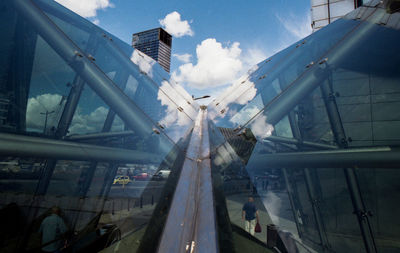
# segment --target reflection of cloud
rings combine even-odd
[[[274,128],[272,125],[267,123],[267,117],[263,114],[262,114],[258,116],[251,122],[250,126],[250,130],[251,128],[252,132],[256,138],[263,139],[272,135]]]
[[[108,109],[102,106],[100,106],[89,114],[82,114],[81,110],[82,109],[78,107],[73,117],[71,125],[69,128],[69,134],[83,134],[87,133],[100,132],[102,128],[108,112]]]
[[[237,113],[235,113],[233,117],[231,117],[229,121],[237,125],[242,125],[252,118],[253,116],[257,114],[260,110],[257,106],[251,105],[253,106],[245,107],[244,109]]]
[[[243,105],[250,101],[252,99],[253,99],[256,94],[257,88],[256,90],[255,85],[253,82],[249,81],[249,76],[253,73],[258,69],[258,65],[254,65],[248,72],[237,80],[221,94],[230,94],[223,99],[224,100],[219,101],[218,100],[220,109],[221,108],[225,108],[231,103],[238,99],[237,103]],[[246,92],[247,93],[243,94],[242,93],[246,91]]]
[[[57,2],[76,13],[83,17],[95,17],[97,14],[97,10],[103,10],[110,7],[114,7],[114,5],[108,0],[54,0]]]
[[[233,102],[237,104],[244,105],[250,101],[256,96],[257,90],[255,86],[254,82],[249,81],[249,75],[258,69],[257,65],[250,69],[247,74],[241,77],[237,80],[229,87],[224,91],[220,94],[230,94],[220,99],[222,100],[215,100],[218,104],[217,108],[217,112],[210,110],[209,117],[213,120],[219,117],[223,118],[227,116],[232,116],[236,114],[237,110],[232,110],[229,105]],[[218,111],[225,110],[225,113],[222,114]],[[235,120],[230,120],[231,122],[235,122]]]
[[[152,69],[154,64],[155,64],[155,61],[151,58],[138,50],[134,50],[131,56],[131,61],[137,65],[139,66],[140,71],[146,73],[148,76],[153,77]]]
[[[181,20],[181,16],[178,12],[174,11],[166,15],[164,19],[159,20],[160,25],[169,33],[173,36],[176,37],[181,37],[187,35],[191,36],[195,35],[191,28],[188,21],[184,20]]]
[[[161,86],[158,92],[158,96],[157,99],[161,101],[161,104],[167,106],[166,115],[163,119],[161,119],[159,123],[164,126],[167,127],[172,126],[170,125],[175,124],[178,126],[185,126],[191,123],[190,119],[185,113],[181,112],[177,109],[177,105],[170,99],[173,99],[178,104],[180,99],[175,97],[169,98],[164,94],[168,94],[168,96],[176,94],[172,87],[167,81],[163,81]]]
[[[48,115],[47,129],[49,129],[57,124],[58,119],[63,108],[65,103],[63,97],[58,94],[43,94],[28,99],[26,117],[26,125],[27,129],[40,132],[44,130],[45,119],[45,115],[40,113],[46,113],[46,111],[50,112],[54,111],[55,112]]]

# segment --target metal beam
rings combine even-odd
[[[158,249],[158,253],[167,252],[205,252],[216,253],[218,250],[216,225],[211,174],[211,170],[209,140],[206,111],[201,109],[196,119],[195,124],[186,155],[186,156],[178,182]]]
[[[288,194],[289,199],[291,206],[292,211],[296,226],[299,237],[302,238],[302,232],[300,228],[300,224],[298,220],[298,216],[296,210],[297,210],[296,207],[293,196],[293,190],[291,186],[286,168],[282,168],[282,170]]]
[[[116,148],[107,147],[63,141],[59,140],[52,140],[35,137],[24,136],[9,134],[0,134],[0,155],[3,156],[30,157],[47,158],[59,160],[99,161],[104,161],[108,162],[113,161],[117,161],[123,163],[132,163],[145,160],[153,162],[157,161],[159,157],[156,155],[139,151]]]
[[[81,135],[71,135],[66,137],[67,140],[79,141],[86,140],[91,140],[96,139],[100,140],[106,138],[120,137],[124,137],[129,136],[134,134],[134,132],[129,130],[128,131],[110,132],[105,132],[89,134]]]
[[[298,139],[294,138],[290,138],[278,136],[270,136],[265,139],[265,140],[281,143],[292,144],[300,146],[304,146],[322,149],[338,149],[338,147],[333,145],[325,144],[321,143],[317,143],[308,141],[302,141]]]
[[[349,149],[343,150],[317,151],[285,153],[279,153],[258,155],[254,155],[254,162],[265,168],[398,168],[400,163],[400,148],[380,147],[376,148]]]
[[[319,186],[320,182],[313,182],[311,177],[311,173],[309,168],[304,168],[303,170],[305,182],[307,190],[310,203],[311,203],[314,217],[316,223],[321,244],[324,252],[326,248],[329,248],[329,242],[326,233],[325,225],[323,221],[322,215],[319,207],[319,203],[315,189],[314,185],[318,184]],[[298,140],[302,140],[302,137],[300,129],[293,111],[291,111],[288,116],[289,123],[291,127],[293,136]],[[303,145],[297,144],[298,148],[301,149]],[[336,146],[332,146],[335,148],[329,148],[332,149],[338,148]],[[282,169],[285,170],[287,169]]]
[[[46,42],[53,48],[55,52],[61,56],[70,67],[76,71],[89,86],[113,109],[130,128],[136,132],[146,135],[152,131],[150,124],[155,128],[155,125],[146,114],[143,113],[130,98],[125,95],[97,66],[93,61],[86,56],[84,52],[69,39],[42,11],[34,4],[30,1],[22,0],[16,0],[11,2],[13,3],[19,15],[23,17],[25,21],[32,25]]]
[[[325,227],[319,206],[319,199],[318,199],[314,185],[315,184],[312,179],[310,169],[308,168],[304,168],[304,174],[305,182],[309,199],[313,210],[314,217],[317,227],[319,235],[323,250],[325,251],[329,246],[328,239],[326,233]]]
[[[347,185],[354,209],[354,214],[356,214],[363,239],[365,248],[367,253],[376,253],[377,250],[373,234],[367,213],[358,182],[356,173],[353,167],[361,167],[357,165],[355,166],[343,166]],[[330,73],[326,82],[321,85],[321,90],[332,131],[336,140],[337,144],[343,148],[347,149],[348,147],[347,139],[338,108],[332,86],[332,77]],[[365,164],[366,166],[372,168],[375,164],[379,169],[385,166],[382,164],[387,164],[392,166],[397,165],[398,168],[398,164],[392,160],[399,160],[399,153],[396,157],[392,157],[394,152],[393,151],[392,156],[387,157],[387,153],[385,153],[386,157],[380,156],[373,156],[372,154],[368,154],[372,158],[379,159],[379,162],[375,161]],[[325,68],[329,71],[329,65]],[[358,162],[357,157],[353,157]],[[368,160],[365,156],[363,159]]]

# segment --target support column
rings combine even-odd
[[[316,195],[309,168],[304,168],[303,171],[307,190],[309,199],[311,203],[314,217],[317,227],[318,232],[323,250],[330,248],[329,243],[327,236],[321,213],[319,208],[317,195]],[[300,130],[298,126],[297,121],[292,110],[288,116],[289,122],[293,133],[293,137],[301,142],[302,138]],[[301,149],[301,145],[297,145],[300,151]]]
[[[376,253],[377,249],[374,240],[373,232],[371,228],[366,209],[363,201],[356,174],[354,168],[344,168],[344,172],[349,193],[353,204],[354,212],[357,216],[357,217],[364,243],[366,252],[369,253]],[[333,133],[336,141],[339,146],[343,148],[347,148],[348,146],[347,140],[336,101],[334,93],[332,87],[331,76],[320,86],[321,90],[322,96],[324,100],[327,112]]]

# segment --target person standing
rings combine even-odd
[[[67,227],[63,220],[60,216],[61,212],[60,208],[56,206],[51,208],[51,215],[47,216],[42,222],[40,226],[39,232],[41,233],[42,237],[42,246],[43,244],[42,251],[45,252],[60,252],[62,247],[63,247],[65,242],[64,238],[67,231]]]
[[[242,220],[244,220],[244,224],[246,232],[247,232],[254,236],[255,230],[256,221],[259,222],[259,216],[258,211],[254,203],[254,201],[253,197],[249,197],[247,202],[243,205],[242,212]]]

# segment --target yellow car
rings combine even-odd
[[[113,184],[120,184],[124,185],[129,183],[133,181],[127,176],[117,176],[114,180]]]

